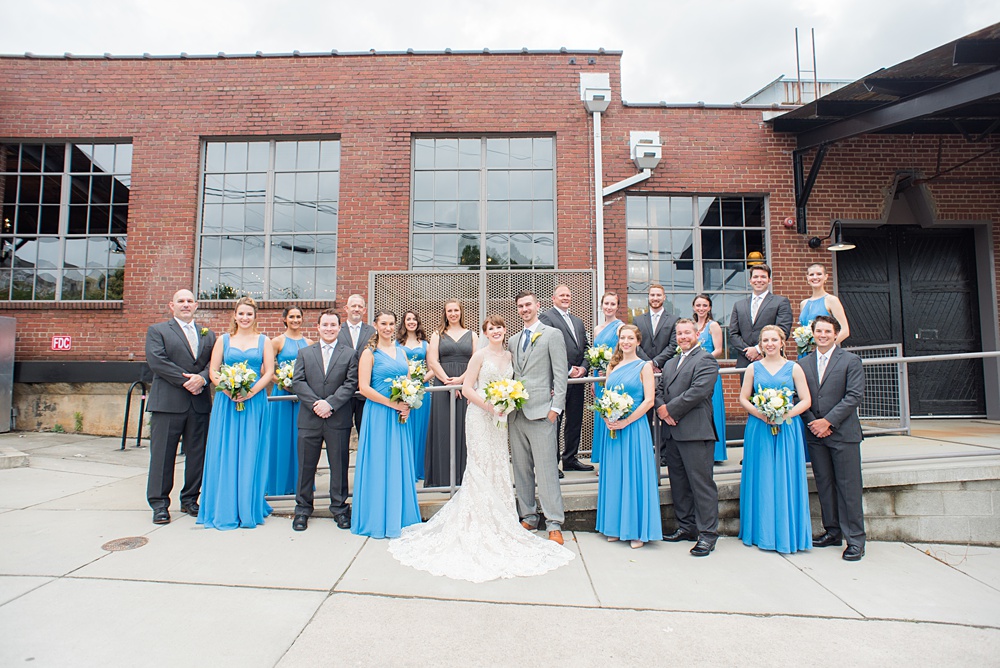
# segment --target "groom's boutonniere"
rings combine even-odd
[[[204,337],[205,336],[209,333],[209,329],[206,327],[202,327],[200,330],[200,335]]]
[[[536,332],[534,333],[533,333],[530,339],[530,344],[533,345],[542,334],[541,332]]]

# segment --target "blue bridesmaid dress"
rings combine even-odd
[[[266,455],[267,463],[265,483],[265,495],[272,496],[296,494],[297,489],[298,467],[297,444],[297,425],[298,403],[288,401],[268,402],[269,416],[269,425]],[[276,357],[276,366],[289,361],[294,363],[299,350],[307,345],[305,338],[295,339],[285,337],[285,343]],[[290,393],[275,386],[271,396],[286,396]]]
[[[406,424],[410,427],[413,444],[414,457],[413,457],[416,479],[424,480],[424,466],[426,446],[428,434],[431,406],[433,394],[428,392],[424,396],[422,405],[419,409],[411,410]],[[426,363],[428,345],[427,341],[421,341],[416,348],[403,347],[410,361],[420,361]]]
[[[714,451],[714,461],[723,462],[727,460],[726,437],[726,415],[721,374],[716,381],[712,399],[715,429],[718,436]],[[715,351],[713,339],[711,335],[709,323],[705,327],[703,331],[699,336],[699,341],[704,350],[710,353]]]
[[[618,332],[623,322],[617,318],[606,324],[594,338],[593,346],[606,345],[613,350],[617,347],[618,339]],[[595,414],[594,425],[594,434],[590,459],[591,463],[601,463],[601,444],[606,440],[607,432],[606,425],[600,417]],[[600,398],[603,387],[599,382],[592,384],[595,399]],[[595,369],[591,372],[595,377],[599,375],[599,371]],[[599,432],[604,432],[604,438],[599,438]]]
[[[824,296],[807,300],[804,305],[800,313],[799,321],[799,325],[804,326],[810,326],[816,316],[823,315],[829,316],[830,314],[825,304],[825,294]],[[803,353],[797,357],[801,360],[807,353]]]
[[[221,393],[214,398],[207,439],[200,509],[196,523],[222,530],[253,527],[264,522],[264,518],[272,512],[264,497],[264,478],[266,462],[262,453],[268,425],[267,395],[262,392],[243,402],[244,410],[236,411],[236,403]],[[230,365],[245,362],[259,375],[262,369],[265,336],[260,334],[257,347],[245,351],[231,346],[229,333],[223,336],[223,362]]]
[[[663,539],[658,486],[659,469],[653,445],[649,422],[644,416],[617,432],[616,439],[611,439],[609,430],[605,427],[594,440],[601,440],[602,456],[598,493],[596,531],[611,537],[646,542]],[[636,360],[616,367],[607,379],[608,387],[623,386],[624,391],[632,397],[636,407],[644,400],[644,390],[640,374],[647,361]],[[603,419],[598,416],[594,421],[603,423]]]
[[[403,527],[421,522],[416,492],[411,429],[405,424],[398,423],[398,411],[374,401],[367,401],[365,407],[359,437],[354,482],[351,533],[378,538],[398,538]],[[391,395],[391,380],[408,372],[407,354],[402,346],[397,344],[395,360],[381,349],[375,349],[371,380],[371,387],[387,398]]]
[[[744,457],[740,490],[740,537],[746,545],[756,545],[763,549],[787,553],[811,549],[812,541],[808,486],[805,469],[803,427],[802,421],[797,415],[789,423],[781,424],[778,435],[772,435],[770,425],[753,416],[749,416],[745,430]],[[753,362],[754,388],[787,388],[794,391],[792,373],[795,363],[788,360],[773,377],[760,362]]]

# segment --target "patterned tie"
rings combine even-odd
[[[755,295],[752,300],[751,311],[751,315],[752,323],[756,321],[758,313],[763,297],[762,295]]]
[[[571,336],[575,343],[580,344],[575,333],[573,323],[568,313],[563,313],[562,315],[571,335]]]
[[[828,362],[828,356],[820,353],[817,357],[817,362],[818,378],[819,382],[822,382],[825,372],[826,367]]]
[[[349,325],[349,329],[352,340],[352,347],[356,349],[358,345],[358,341],[360,334],[360,325],[355,326],[353,325]]]
[[[198,337],[193,322],[188,322],[184,327],[185,334],[189,344],[193,357],[197,358],[198,352]]]
[[[658,323],[660,316],[660,314],[653,313],[655,314],[651,314],[651,325],[653,333],[655,333],[657,329]]]
[[[327,372],[329,368],[330,361],[332,357],[332,353],[334,348],[333,344],[322,343],[322,351],[324,367],[324,371]]]

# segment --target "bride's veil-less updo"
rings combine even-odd
[[[485,335],[488,325],[492,325],[495,327],[506,327],[505,319],[500,314],[492,314],[487,316],[482,325],[482,331]]]

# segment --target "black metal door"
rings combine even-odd
[[[876,345],[902,342],[904,355],[911,356],[981,351],[981,344],[973,234],[971,230],[956,229],[934,230],[911,227],[884,227],[876,229],[845,230],[845,234],[858,248],[838,255],[838,291],[851,324],[851,335],[847,345]],[[981,360],[962,360],[946,362],[909,364],[911,414],[916,415],[979,415],[985,413],[983,369]]]

